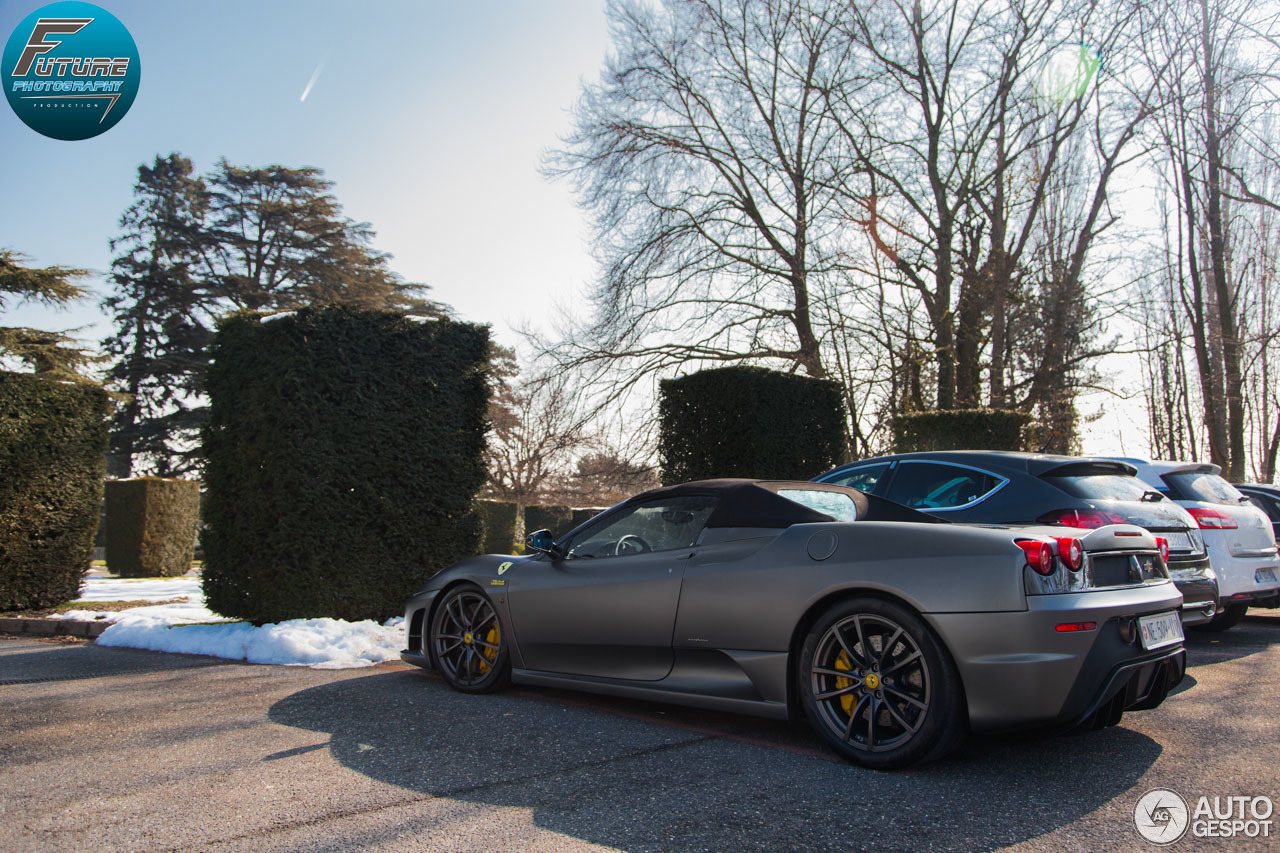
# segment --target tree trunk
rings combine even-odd
[[[1221,174],[1222,157],[1221,140],[1217,116],[1220,98],[1216,85],[1216,70],[1213,41],[1209,17],[1208,0],[1201,0],[1202,45],[1204,64],[1204,98],[1207,183],[1207,211],[1210,259],[1222,345],[1222,357],[1226,396],[1226,435],[1228,446],[1227,466],[1228,479],[1238,483],[1244,479],[1245,444],[1241,362],[1234,300],[1226,266],[1226,238],[1223,224]]]
[[[1191,303],[1186,305],[1185,288],[1180,284],[1179,289],[1183,294],[1184,307],[1190,314],[1193,347],[1197,364],[1207,437],[1210,453],[1210,462],[1228,470],[1227,451],[1222,417],[1223,407],[1215,364],[1210,353],[1207,329],[1209,318],[1205,309],[1205,297],[1196,247],[1198,231],[1194,206],[1194,190],[1190,170],[1184,151],[1181,163],[1184,211],[1187,224],[1187,269],[1192,285]]]
[[[936,405],[939,410],[955,409],[955,355],[954,316],[950,308],[953,282],[953,272],[951,250],[953,237],[951,215],[944,211],[939,214],[936,285],[930,318],[934,329],[935,356],[937,367],[937,388]]]
[[[795,302],[792,319],[798,337],[798,350],[797,361],[809,376],[816,378],[827,378],[827,372],[822,363],[820,345],[812,327],[810,312],[810,300],[807,287],[807,276],[805,270],[801,269],[793,272],[791,279]]]
[[[973,263],[977,258],[967,258],[959,297],[956,336],[956,405],[961,408],[977,408],[980,404],[981,369],[980,358],[983,344],[982,327],[985,314],[984,305],[989,299],[986,286],[985,271],[974,269]]]

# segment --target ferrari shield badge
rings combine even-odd
[[[513,564],[511,561],[507,561],[500,564],[498,568],[498,575],[500,576],[504,574]]]

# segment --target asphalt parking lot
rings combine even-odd
[[[260,666],[75,643],[0,638],[0,850],[425,851],[644,851],[1059,850],[1158,849],[1136,834],[1132,815],[1139,796],[1153,787],[1171,788],[1186,797],[1264,796],[1280,802],[1280,613],[1257,611],[1231,632],[1190,637],[1190,679],[1156,711],[1127,715],[1120,727],[1084,735],[975,738],[954,758],[913,771],[877,774],[836,761],[804,728],[743,717],[528,688],[480,697],[455,694],[434,677],[398,665],[339,671]],[[1200,839],[1189,834],[1170,849],[1275,850],[1273,838]]]

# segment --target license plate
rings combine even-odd
[[[1255,583],[1275,583],[1277,579],[1273,569],[1269,568],[1263,568],[1255,571]]]
[[[1151,650],[1183,641],[1184,637],[1180,618],[1176,612],[1167,612],[1140,617],[1138,621],[1139,625],[1142,647],[1147,650]]]

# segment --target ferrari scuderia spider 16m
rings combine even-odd
[[[967,733],[1036,727],[1100,727],[1117,723],[1124,712],[1154,708],[1183,677],[1186,662],[1178,611],[1182,598],[1169,578],[1162,551],[1168,545],[1136,525],[1115,525],[1094,529],[980,527],[949,523],[846,487],[791,481],[713,480],[667,487],[640,494],[591,519],[556,542],[545,530],[529,535],[530,557],[487,555],[464,560],[435,575],[406,605],[407,646],[402,659],[438,671],[449,685],[464,692],[490,692],[512,681],[781,718],[803,716],[836,751],[857,764],[888,770],[938,758],[958,747]]]

